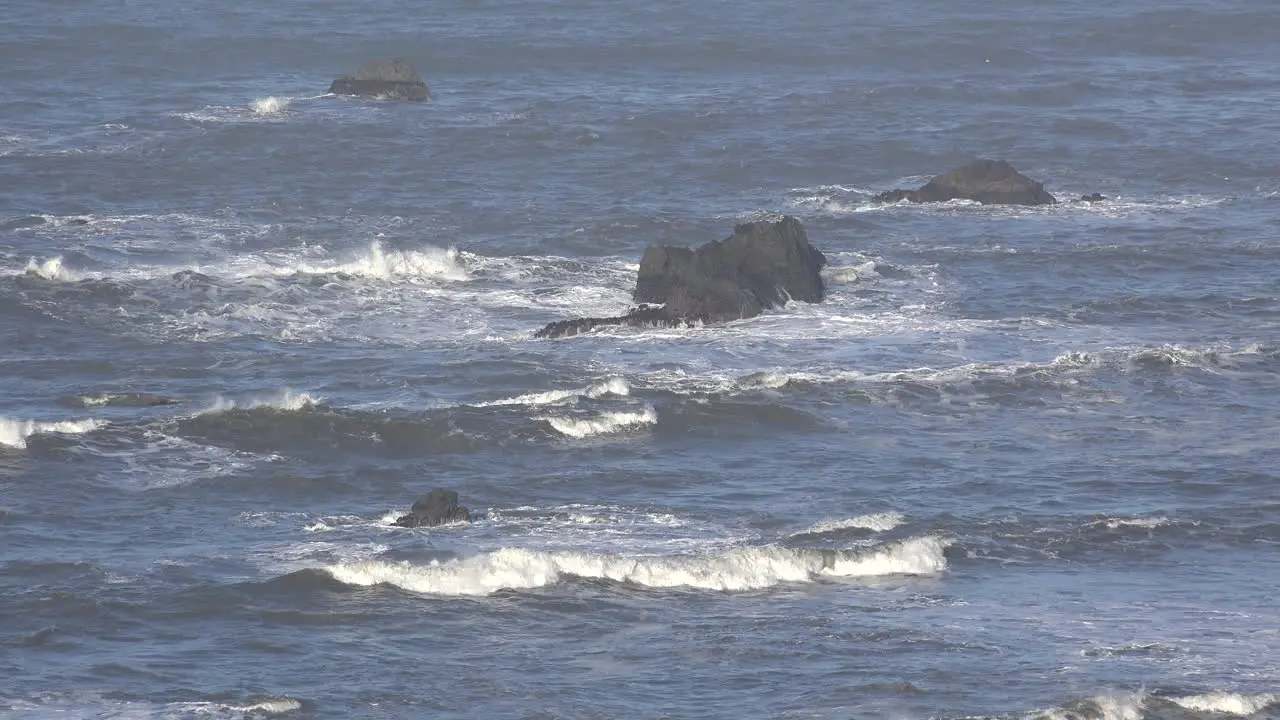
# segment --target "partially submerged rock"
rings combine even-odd
[[[981,159],[942,175],[936,176],[917,190],[898,189],[885,192],[875,196],[874,201],[892,203],[904,200],[917,203],[944,202],[956,199],[965,199],[987,204],[1041,205],[1057,203],[1056,199],[1044,189],[1042,184],[1024,176],[1005,161]]]
[[[468,508],[458,506],[458,492],[436,488],[416,500],[409,513],[400,517],[394,521],[394,525],[410,528],[435,526],[448,523],[470,521],[470,514]]]
[[[557,338],[585,333],[600,327],[611,326],[648,327],[669,327],[679,324],[680,320],[674,317],[662,306],[640,306],[623,315],[610,317],[588,318],[579,318],[553,322],[534,333],[536,338]]]
[[[820,272],[826,261],[825,255],[810,245],[801,222],[789,215],[777,221],[761,221],[737,225],[733,236],[694,249],[666,246],[648,246],[642,258],[632,299],[643,305],[622,316],[568,320],[551,323],[535,333],[535,337],[552,338],[573,335],[603,326],[680,326],[698,323],[721,322],[753,317],[767,309],[782,307],[791,299],[814,303],[823,301],[825,289]]]
[[[333,94],[385,99],[420,101],[429,99],[428,87],[415,69],[405,59],[397,59],[372,61],[361,66],[355,73],[337,78],[330,86],[329,92]]]
[[[70,400],[70,404],[77,407],[93,408],[98,407],[150,407],[174,405],[181,404],[182,400],[148,393],[130,392],[116,394],[104,393],[96,396],[88,395],[76,396]]]

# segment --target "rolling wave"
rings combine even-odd
[[[342,583],[359,586],[388,584],[416,593],[444,596],[484,596],[503,590],[530,589],[552,585],[569,578],[598,579],[653,588],[689,588],[724,591],[742,591],[767,588],[784,583],[810,582],[819,577],[845,578],[902,575],[936,575],[947,567],[944,551],[951,541],[926,535],[864,551],[792,549],[773,546],[735,549],[715,555],[655,556],[624,556],[592,553],[505,548],[453,562],[423,566],[374,560],[328,566],[323,569]]]
[[[658,420],[656,411],[651,405],[636,411],[612,411],[585,418],[571,418],[555,416],[543,418],[552,428],[563,435],[578,439],[616,433],[622,431],[656,424]]]
[[[600,382],[581,388],[569,390],[556,390],[526,394],[510,398],[484,402],[468,403],[474,407],[486,407],[508,405],[542,405],[555,404],[582,397],[595,399],[606,395],[625,396],[630,395],[630,387],[623,377],[611,377]]]

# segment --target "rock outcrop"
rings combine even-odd
[[[333,81],[328,93],[383,99],[422,101],[429,99],[428,87],[418,73],[406,60],[398,59],[372,61],[362,66],[353,74],[340,77]]]
[[[1024,176],[1005,161],[981,159],[943,175],[936,176],[917,190],[896,189],[879,194],[873,200],[877,202],[893,203],[905,200],[918,203],[943,202],[955,199],[965,199],[987,204],[1041,205],[1057,203],[1056,199],[1044,189],[1042,184]]]
[[[458,494],[454,491],[436,488],[416,500],[409,513],[400,517],[394,521],[395,525],[408,528],[437,526],[442,524],[458,522],[469,522],[471,518],[468,508],[458,506]]]
[[[820,272],[826,263],[825,256],[809,244],[805,230],[798,220],[789,216],[777,221],[762,221],[737,225],[732,236],[694,249],[666,246],[651,246],[643,253],[633,298],[641,306],[622,316],[568,320],[551,323],[537,332],[534,337],[552,338],[578,334],[603,326],[679,326],[697,323],[720,322],[753,317],[767,309],[782,307],[789,299],[814,303],[823,301],[825,289]]]

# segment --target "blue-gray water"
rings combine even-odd
[[[51,6],[28,0],[7,6],[0,42],[0,582],[0,714],[17,717],[618,718],[955,718],[972,716],[1134,718],[1280,717],[1280,474],[1280,180],[1276,160],[1280,11],[1263,1],[1093,3],[591,2],[85,2]],[[828,258],[829,299],[721,327],[674,331],[619,330],[552,342],[530,337],[549,320],[623,311],[647,243],[700,244],[766,213],[795,214]],[[1101,191],[1111,200],[1040,208],[870,206],[870,193],[926,179],[978,156],[1004,158],[1064,199]],[[398,55],[416,63],[434,92],[429,104],[321,98],[331,79],[370,59]],[[433,485],[454,488],[481,519],[471,526],[404,531],[388,521]],[[140,392],[181,402],[139,407]]]

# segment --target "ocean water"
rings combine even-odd
[[[1056,718],[1127,719],[1280,718],[1280,182],[1276,161],[1280,12],[1260,0],[1102,4],[1005,2],[674,2],[228,3],[120,0],[52,6],[18,0],[0,35],[0,541],[0,716],[27,718]],[[828,299],[721,326],[674,330],[614,329],[557,341],[531,338],[547,321],[625,311],[642,249],[652,243],[694,245],[729,235],[734,223],[782,214],[797,216],[827,258]],[[1099,191],[1110,200],[1039,208],[871,205],[872,193],[921,181],[977,157],[1004,158],[1064,200]],[[409,58],[432,87],[427,104],[325,97],[329,82],[367,59]],[[438,486],[457,490],[477,522],[431,530],[392,526],[418,495]]]

